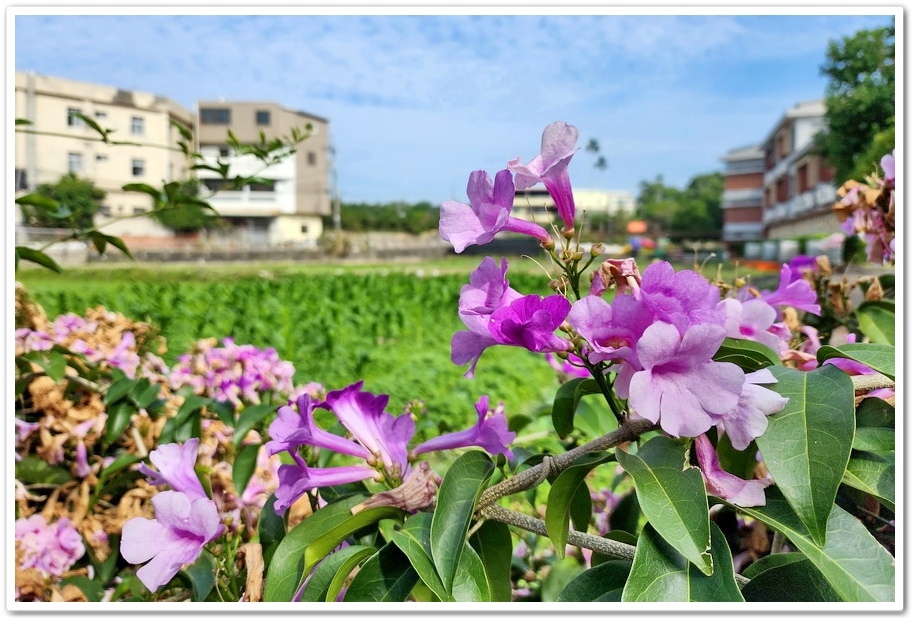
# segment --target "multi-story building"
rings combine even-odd
[[[30,121],[15,128],[15,181],[17,193],[28,192],[45,183],[55,183],[68,172],[90,180],[106,194],[101,211],[96,216],[96,223],[107,233],[120,236],[168,235],[168,231],[143,214],[152,207],[152,197],[143,193],[122,191],[124,185],[134,183],[161,184],[165,181],[188,178],[188,163],[177,145],[180,135],[173,122],[193,128],[194,114],[172,100],[155,94],[17,71],[15,77],[15,116]],[[111,145],[104,143],[98,133],[79,116],[80,113],[110,132]]]
[[[227,190],[224,182],[213,172],[201,169],[198,174],[203,187],[214,194],[204,197],[222,218],[235,226],[228,231],[233,241],[248,245],[285,245],[304,246],[313,245],[322,234],[322,216],[331,214],[331,194],[329,186],[330,155],[327,119],[292,110],[268,102],[244,102],[206,101],[198,103],[197,139],[200,153],[208,164],[215,165],[218,160],[229,165],[229,177],[255,175],[262,180],[239,189]],[[266,166],[251,155],[233,156],[227,141],[229,129],[241,144],[258,144],[262,135],[268,140],[289,136],[294,126],[303,131],[308,123],[313,128],[309,137],[298,146],[294,155],[277,164]]]
[[[635,199],[632,193],[618,190],[574,189],[573,194],[578,218],[585,214],[614,216],[618,215],[631,216],[635,213]],[[556,205],[546,189],[542,187],[535,187],[516,191],[512,211],[514,216],[531,220],[541,223],[549,223],[558,218]]]
[[[730,247],[735,247],[738,243],[749,240],[760,240],[763,236],[762,210],[763,206],[763,186],[765,163],[765,152],[759,145],[752,145],[731,150],[721,160],[725,163],[724,182],[724,190],[722,199],[723,217],[722,240]]]
[[[821,99],[801,103],[786,112],[762,143],[765,154],[765,170],[763,180],[763,206],[762,221],[766,238],[787,238],[831,233],[838,229],[832,206],[836,199],[835,171],[814,150],[814,137],[824,126],[825,105]]]

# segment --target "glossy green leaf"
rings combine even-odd
[[[114,461],[104,468],[99,475],[99,480],[103,483],[123,470],[130,466],[135,464],[140,461],[140,458],[135,455],[128,453],[121,455]]]
[[[336,523],[310,541],[305,548],[305,563],[306,569],[310,569],[348,537],[355,532],[361,529],[375,524],[384,519],[401,519],[405,513],[402,509],[388,506],[383,506],[364,509]]]
[[[137,407],[128,402],[120,402],[108,409],[108,417],[106,421],[105,428],[104,442],[109,445],[115,442],[127,428],[130,424],[131,418],[137,411]]]
[[[240,413],[233,435],[233,445],[239,446],[247,433],[253,428],[262,422],[269,415],[277,412],[277,407],[270,404],[260,404],[247,407]]]
[[[805,555],[798,552],[770,554],[755,562],[746,569],[742,575],[750,579],[749,583],[742,588],[742,594],[747,602],[833,602],[842,601],[817,568]]]
[[[485,521],[470,537],[469,542],[480,558],[484,566],[491,601],[498,602],[511,602],[511,577],[512,541],[511,532],[506,524],[495,521]]]
[[[880,500],[891,511],[895,511],[895,462],[884,456],[868,452],[854,451],[843,478],[843,483],[858,490],[871,494]]]
[[[58,485],[70,482],[72,478],[68,470],[58,465],[52,466],[43,459],[36,455],[28,455],[15,462],[15,479],[25,484],[35,484]]]
[[[232,474],[233,484],[236,491],[240,497],[245,490],[251,477],[255,470],[260,446],[257,444],[251,444],[243,447],[236,457],[232,467]]]
[[[817,544],[778,489],[769,486],[766,490],[766,506],[742,508],[741,511],[761,521],[787,537],[817,568],[843,601],[867,602],[876,601],[893,601],[895,593],[895,560],[857,519],[834,504],[827,523],[826,540],[823,546]]]
[[[160,393],[161,389],[159,385],[148,382],[144,383],[145,379],[140,379],[138,385],[133,388],[129,394],[130,400],[139,408],[146,409],[157,399]]]
[[[894,346],[886,344],[860,343],[853,343],[837,346],[823,346],[818,349],[816,356],[819,364],[830,358],[848,358],[864,364],[893,380],[895,376],[895,366],[896,352]]]
[[[617,460],[634,480],[640,507],[648,520],[665,540],[707,575],[713,574],[712,557],[710,553],[710,526],[705,485],[699,469],[688,464],[686,458],[688,446],[671,438],[659,436],[651,439],[640,447],[636,455],[629,454],[617,448],[616,452]]]
[[[214,588],[216,581],[216,572],[217,562],[213,555],[204,550],[195,562],[183,569],[181,573],[187,577],[191,584],[194,596],[194,600],[198,602],[205,601],[207,597]]]
[[[574,558],[570,557],[554,562],[551,566],[542,584],[541,591],[541,600],[544,602],[554,602],[568,585],[585,570],[583,565]]]
[[[859,305],[855,313],[861,330],[871,343],[895,345],[895,306],[894,302],[886,300],[879,301],[866,301]]]
[[[830,365],[807,372],[775,366],[770,369],[778,381],[773,389],[790,400],[783,410],[770,416],[766,431],[755,441],[770,474],[816,542],[823,545],[827,521],[850,456],[855,429],[854,390],[848,374]]]
[[[28,261],[39,265],[58,273],[62,273],[64,271],[55,260],[47,254],[40,251],[23,246],[15,246],[15,270],[18,270],[19,261],[22,260]]]
[[[258,521],[258,539],[262,548],[262,555],[264,562],[265,568],[269,568],[273,554],[286,534],[285,521],[283,516],[276,513],[274,509],[274,504],[276,500],[276,493],[271,493],[262,508]]]
[[[639,536],[636,552],[631,571],[623,590],[622,600],[626,602],[655,602],[659,601],[700,602],[744,602],[734,576],[731,551],[724,536],[716,525],[711,525],[711,556],[714,573],[708,575],[701,572],[674,548],[650,525],[645,526]]]
[[[490,602],[490,597],[486,572],[482,560],[470,544],[465,543],[456,569],[452,593],[454,600],[458,602]]]
[[[727,362],[736,364],[746,372],[753,372],[774,365],[782,365],[778,354],[770,348],[760,343],[751,340],[731,338],[725,338],[721,346],[713,357],[716,362]]]
[[[883,399],[872,397],[865,397],[856,409],[856,428],[876,427],[895,428],[895,407]]]
[[[97,578],[91,580],[87,577],[83,576],[73,576],[64,578],[60,582],[60,586],[72,585],[76,586],[85,596],[88,602],[100,602],[105,592],[105,588],[101,581]]]
[[[32,351],[24,353],[18,357],[37,365],[54,381],[58,383],[64,379],[68,363],[66,357],[58,352],[49,350],[47,351]]]
[[[573,429],[574,418],[579,402],[584,395],[599,393],[600,389],[596,381],[589,378],[577,378],[566,382],[558,389],[555,395],[552,410],[552,421],[557,434],[562,438],[570,434]]]
[[[895,443],[896,433],[892,428],[878,427],[857,427],[855,431],[853,442],[853,450],[857,450],[879,454],[895,453]]]
[[[269,602],[277,601],[286,602],[290,601],[301,584],[304,573],[308,571],[305,567],[305,551],[310,544],[336,530],[353,516],[350,511],[353,506],[365,500],[366,496],[353,496],[328,505],[314,512],[299,523],[287,533],[275,550],[267,570],[264,597],[264,601]]]
[[[118,401],[131,393],[131,392],[138,383],[138,379],[131,379],[126,377],[117,380],[110,386],[105,396],[103,401],[106,406],[108,406]]]
[[[434,564],[446,591],[451,592],[460,555],[467,540],[467,533],[477,501],[495,468],[491,459],[483,452],[473,450],[464,453],[453,463],[443,478],[437,497],[437,502],[431,525],[431,548]]]
[[[303,602],[335,601],[348,575],[362,562],[377,551],[375,547],[357,544],[342,549],[330,554],[318,564],[312,576],[309,580],[300,599]]]
[[[570,581],[557,597],[556,602],[620,602],[625,584],[630,573],[631,562],[622,560],[610,560],[587,569]]]
[[[392,540],[397,547],[405,554],[423,582],[441,601],[455,601],[445,588],[437,572],[433,563],[430,542],[430,532],[433,513],[419,512],[408,518],[400,529],[394,533]]]
[[[406,555],[393,543],[389,542],[364,562],[348,588],[344,598],[344,602],[402,602],[407,599],[419,578]]]
[[[577,460],[557,476],[551,486],[548,497],[545,522],[549,538],[553,544],[558,556],[564,557],[567,538],[570,526],[570,507],[580,486],[584,483],[586,476],[597,466],[612,460],[614,456],[605,452],[587,453]],[[589,496],[589,512],[591,501]]]

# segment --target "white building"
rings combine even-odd
[[[577,219],[585,215],[632,216],[635,211],[636,203],[634,195],[628,191],[591,189],[573,189],[573,195],[576,207]],[[513,207],[513,216],[543,223],[553,222],[557,218],[557,210],[555,204],[545,188],[537,186],[532,188],[516,191]]]

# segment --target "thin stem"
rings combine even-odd
[[[557,472],[565,469],[580,457],[590,452],[606,450],[625,442],[635,440],[642,434],[656,427],[656,424],[643,419],[638,420],[626,420],[614,431],[528,469],[505,481],[500,482],[484,491],[480,498],[477,506],[478,510],[490,505],[502,497],[532,488],[541,482],[549,475],[551,470]]]

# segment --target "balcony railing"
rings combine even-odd
[[[763,222],[768,224],[777,221],[792,218],[803,215],[817,208],[832,204],[836,198],[836,190],[831,184],[819,184],[815,189],[796,196],[786,201],[775,204],[764,211]]]

